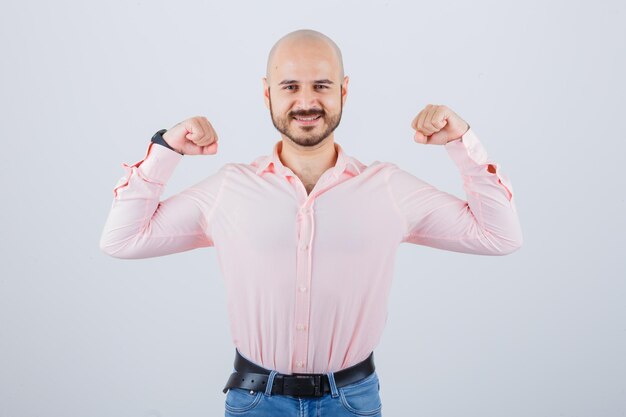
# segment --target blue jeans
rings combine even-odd
[[[277,371],[271,370],[265,391],[252,391],[242,388],[230,388],[227,393],[225,401],[225,417],[353,417],[357,416],[382,417],[382,405],[379,393],[380,387],[378,376],[375,371],[363,379],[342,387],[337,388],[334,377],[334,373],[327,373],[332,391],[321,397],[301,397],[279,394],[269,394]]]

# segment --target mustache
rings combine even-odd
[[[314,111],[304,112],[299,112],[295,113],[295,112],[290,113],[290,116],[293,117],[302,117],[319,116],[317,115],[323,116],[324,112],[323,111],[315,110]]]

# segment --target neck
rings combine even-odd
[[[300,177],[317,178],[323,174],[326,170],[335,166],[338,155],[334,143],[332,135],[314,147],[308,147],[295,144],[288,139],[283,138],[279,152],[279,156],[282,163]]]

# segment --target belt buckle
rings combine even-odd
[[[292,395],[320,397],[324,395],[322,387],[322,379],[321,375],[317,374],[301,374],[295,373],[288,376],[287,380],[291,379],[295,379],[296,387],[293,391],[289,390],[292,394]],[[306,382],[303,386],[298,382]]]

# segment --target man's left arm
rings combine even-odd
[[[440,190],[396,166],[387,178],[391,196],[405,225],[405,234],[402,241],[453,251],[486,255],[506,255],[518,249],[522,246],[522,232],[515,205],[513,188],[509,180],[503,173],[499,164],[489,159],[487,152],[470,126],[447,106],[427,105],[412,122],[412,126],[416,131],[414,139],[418,143],[443,145],[457,166],[462,177],[467,199],[463,200],[453,195]]]

